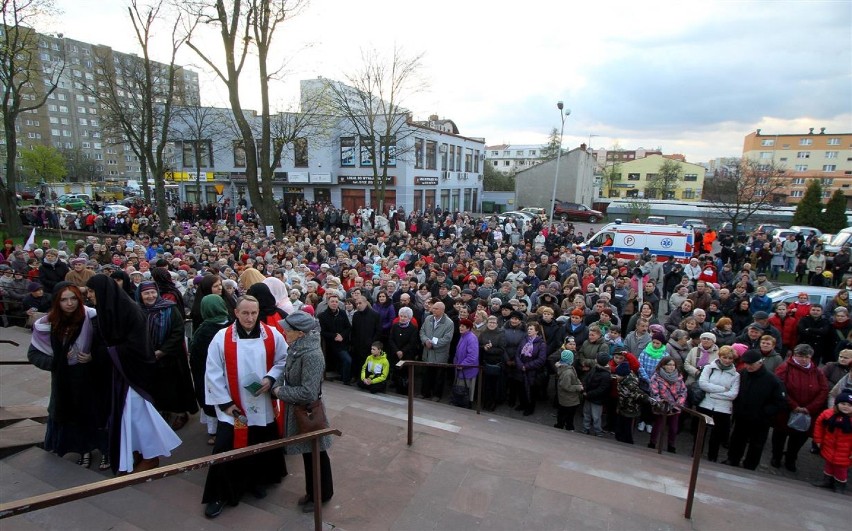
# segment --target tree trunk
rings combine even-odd
[[[4,214],[4,220],[7,226],[9,235],[21,235],[23,232],[23,226],[18,212],[16,206],[16,196],[17,170],[16,162],[17,150],[17,135],[15,129],[15,116],[10,113],[4,117],[4,121],[6,144],[6,174],[5,187],[0,181],[0,205]]]

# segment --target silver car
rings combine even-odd
[[[784,302],[788,304],[797,301],[798,294],[802,292],[807,294],[811,304],[818,304],[825,309],[827,305],[837,294],[841,290],[833,288],[802,285],[781,285],[776,287],[766,295],[772,300],[773,308],[780,302]]]

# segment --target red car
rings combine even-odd
[[[589,223],[595,223],[604,217],[602,212],[590,208],[582,204],[560,201],[556,200],[555,206],[554,215],[568,220],[574,220],[585,221]]]

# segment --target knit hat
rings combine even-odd
[[[768,313],[763,311],[758,311],[753,314],[754,321],[755,320],[759,320],[768,319],[769,317]]]
[[[317,327],[318,323],[314,317],[303,311],[297,311],[292,313],[278,323],[286,330],[293,330],[307,332],[312,330]]]
[[[615,374],[618,376],[622,376],[622,377],[626,376],[630,373],[630,369],[629,365],[626,361],[621,363],[617,366],[615,370]]]
[[[709,332],[705,332],[700,335],[700,339],[709,339],[713,341],[715,343],[717,338],[716,337],[713,333]]]
[[[652,340],[656,340],[664,344],[666,342],[664,334],[658,331],[655,331],[652,335]]]
[[[562,364],[572,365],[574,361],[574,353],[570,350],[566,349],[562,351],[560,360]]]
[[[852,391],[845,390],[839,394],[835,400],[835,404],[844,403],[852,403]]]
[[[755,363],[763,359],[763,357],[759,350],[752,349],[747,351],[742,355],[742,359],[744,363],[749,364]]]
[[[30,293],[32,293],[42,289],[42,285],[37,282],[31,282],[28,284],[27,291]]]
[[[736,353],[738,357],[742,357],[744,353],[748,350],[748,346],[744,344],[740,343],[733,343],[732,348]]]
[[[609,362],[611,358],[609,354],[607,353],[599,353],[596,359],[598,365],[602,366],[606,366]]]

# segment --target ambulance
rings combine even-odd
[[[636,259],[642,254],[644,248],[648,247],[651,253],[656,257],[657,261],[667,261],[669,256],[674,256],[677,263],[688,263],[693,254],[694,246],[694,233],[691,229],[673,225],[662,225],[634,223],[609,223],[582,245],[584,249],[599,251],[604,254],[614,253],[617,258]]]

